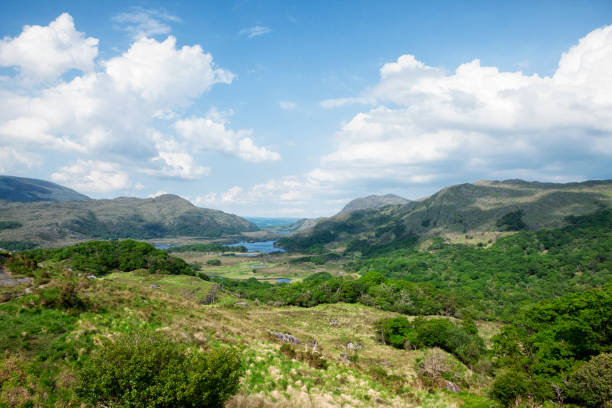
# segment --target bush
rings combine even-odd
[[[594,357],[588,362],[580,366],[571,373],[568,379],[570,395],[571,398],[589,407],[598,407],[603,406],[608,401],[612,401],[612,353],[604,353]]]
[[[462,362],[472,364],[478,361],[485,351],[484,342],[473,329],[468,321],[467,328],[458,326],[446,319],[428,319],[418,318],[411,322],[403,317],[397,317],[382,320],[377,323],[378,329],[382,334],[384,341],[398,348],[413,348],[438,347],[458,357]]]
[[[528,381],[525,375],[519,372],[508,371],[498,376],[493,384],[491,392],[491,397],[499,402],[506,407],[511,406],[516,400],[519,397],[527,394],[528,390]]]
[[[227,350],[211,350],[203,352],[189,348],[186,343],[175,342],[166,335],[159,333],[139,333],[122,335],[113,341],[105,340],[102,348],[95,351],[85,363],[79,375],[78,394],[94,405],[102,405],[116,407],[222,407],[224,402],[237,390],[241,373],[241,359],[235,351]]]
[[[218,259],[211,259],[207,261],[206,264],[210,266],[219,266],[221,265],[221,261]]]

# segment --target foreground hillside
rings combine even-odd
[[[423,237],[441,235],[460,241],[470,240],[474,243],[496,238],[501,232],[524,229],[534,230],[565,225],[565,216],[589,214],[599,209],[612,206],[612,180],[594,181],[564,184],[527,182],[519,180],[484,181],[473,184],[464,184],[448,187],[429,197],[402,205],[394,205],[340,213],[333,217],[319,221],[312,227],[280,241],[286,249],[306,250],[314,246],[341,247],[355,240],[365,240],[371,245],[399,243],[414,236]]]
[[[0,176],[0,200],[15,202],[61,201],[89,200],[89,197],[63,186],[51,182],[35,179],[10,176]]]
[[[222,245],[190,246],[177,253],[191,262],[197,250],[205,250],[211,262],[190,264],[150,245],[129,240],[88,242],[69,247],[0,255],[0,406],[61,407],[77,406],[140,407],[268,407],[549,407],[566,401],[580,407],[599,407],[612,398],[612,334],[609,329],[612,316],[611,252],[612,211],[603,210],[588,216],[573,217],[564,229],[520,232],[487,248],[443,243],[438,237],[424,250],[377,252],[347,266],[360,274],[321,272],[328,267],[327,255],[290,256],[287,267],[294,271],[295,263],[318,264],[319,271],[294,283],[269,284],[253,269],[249,280],[215,276],[232,259]]]
[[[0,363],[0,406],[64,407],[96,405],[91,401],[105,401],[106,406],[141,406],[118,401],[109,405],[104,396],[114,392],[107,389],[101,372],[96,388],[91,388],[90,377],[101,363],[98,358],[104,351],[128,353],[132,351],[121,347],[136,338],[149,337],[148,344],[160,342],[170,349],[175,342],[207,356],[223,355],[230,360],[239,355],[239,380],[226,407],[447,407],[451,406],[484,407],[492,403],[484,394],[488,378],[485,370],[470,369],[449,352],[426,348],[408,351],[385,345],[376,333],[376,321],[397,316],[368,306],[343,304],[323,305],[309,309],[262,304],[237,298],[220,284],[208,281],[184,269],[180,261],[169,262],[167,256],[145,244],[125,243],[82,244],[78,247],[32,253],[28,259],[39,260],[39,265],[29,264],[20,256],[5,257],[4,264],[16,279],[20,274],[30,281],[2,289],[5,303],[0,304],[0,347],[3,353]],[[497,325],[482,322],[478,326],[486,339],[497,330]],[[145,381],[136,366],[133,370],[132,384]],[[429,372],[434,361],[442,367],[441,371]],[[150,402],[150,406],[192,406],[188,405],[167,405]],[[231,369],[225,381],[233,382]],[[283,336],[289,334],[292,340],[284,343]],[[172,394],[172,389],[166,387],[165,396]],[[444,391],[448,386],[459,393]],[[228,366],[219,366],[219,370],[229,370]],[[128,364],[120,359],[115,364]],[[140,259],[145,264],[133,264]]]
[[[142,239],[175,236],[215,237],[224,234],[234,234],[242,232],[258,230],[255,225],[237,216],[215,210],[199,208],[182,198],[172,195],[165,195],[154,198],[144,199],[123,197],[110,200],[97,200],[54,202],[38,202],[28,203],[0,202],[0,222],[12,223],[8,228],[0,229],[0,241],[27,241],[39,244],[51,244],[97,238],[138,238]]]

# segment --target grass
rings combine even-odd
[[[299,281],[316,272],[326,271],[334,275],[345,274],[342,263],[338,262],[329,262],[322,266],[311,263],[291,263],[289,260],[303,256],[299,254],[279,254],[254,257],[234,256],[223,256],[219,254],[210,254],[198,252],[185,252],[172,254],[181,258],[190,264],[196,264],[201,265],[201,270],[208,275],[234,279],[245,279],[254,278],[275,283],[277,279],[289,279],[293,282]],[[222,262],[220,266],[207,265],[208,260],[218,259]]]
[[[482,389],[480,378],[462,365],[461,372],[466,384],[463,394],[452,394],[424,385],[414,368],[426,351],[404,351],[380,344],[372,327],[376,320],[396,314],[357,304],[327,304],[312,308],[278,307],[248,302],[246,307],[235,303],[244,301],[228,293],[221,293],[216,302],[206,306],[200,302],[213,288],[214,283],[189,276],[150,275],[143,271],[112,273],[101,279],[76,278],[79,296],[87,299],[89,306],[83,310],[49,308],[42,306],[37,292],[0,304],[0,347],[4,353],[0,366],[0,406],[56,406],[61,407],[80,406],[73,392],[79,365],[100,342],[101,338],[135,330],[163,330],[201,347],[216,347],[225,343],[241,349],[246,370],[239,393],[228,403],[227,407],[383,407],[450,407],[455,406],[480,407],[484,397],[478,396]],[[303,343],[295,346],[296,352],[312,353],[316,341],[316,351],[328,361],[328,369],[315,369],[305,361],[289,357],[280,350],[281,345],[267,330],[293,334]],[[59,273],[54,275],[49,285],[62,285],[67,278]],[[479,324],[479,328],[489,335],[494,331],[494,324]],[[349,350],[349,342],[362,347],[356,351]]]

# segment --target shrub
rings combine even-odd
[[[221,261],[218,259],[211,259],[207,261],[206,264],[210,266],[219,266],[221,265]]]
[[[491,392],[491,397],[499,402],[504,406],[507,407],[514,403],[518,397],[527,394],[528,388],[528,381],[525,375],[519,372],[508,371],[498,376],[493,384]]]
[[[80,372],[77,390],[79,395],[94,405],[102,405],[116,407],[222,407],[224,402],[237,390],[241,373],[241,359],[235,351],[227,350],[210,350],[203,352],[189,348],[187,344],[174,341],[164,334],[158,333],[138,333],[121,335],[113,341],[105,339],[102,347],[94,352],[84,365]]]
[[[598,407],[603,406],[608,401],[612,401],[612,353],[603,353],[594,357],[588,362],[580,366],[571,373],[568,379],[570,396],[573,399],[589,407]]]
[[[485,353],[484,341],[473,331],[472,324],[467,323],[467,328],[458,326],[446,319],[428,319],[418,318],[411,322],[403,317],[398,317],[380,320],[377,324],[378,329],[382,334],[384,341],[398,348],[413,348],[438,347],[456,356],[465,363],[473,364]]]

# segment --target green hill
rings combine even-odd
[[[171,236],[188,236],[211,237],[257,230],[255,225],[237,216],[220,211],[196,207],[188,201],[174,195],[163,195],[155,198],[147,199],[122,197],[110,200],[94,200],[51,202],[37,202],[27,203],[5,202],[0,205],[0,221],[11,223],[12,227],[0,230],[0,241],[30,241],[35,243],[53,245],[57,243],[79,241],[94,238],[135,238],[139,239],[160,238]]]
[[[52,201],[66,201],[89,200],[89,197],[66,187],[47,181],[35,179],[10,176],[0,176],[0,200],[15,202],[29,202]]]
[[[310,228],[283,239],[281,243],[285,248],[303,250],[321,246],[334,247],[346,245],[356,240],[365,242],[369,245],[399,245],[406,239],[410,240],[416,236],[420,238],[441,235],[455,241],[478,237],[485,241],[516,229],[538,230],[542,228],[556,228],[566,225],[565,217],[589,214],[599,209],[612,206],[612,180],[594,181],[564,184],[529,182],[518,180],[482,181],[472,184],[461,184],[445,188],[429,197],[403,205],[394,205],[340,213],[330,218],[320,221]]]
[[[390,205],[402,205],[407,204],[411,201],[393,194],[388,194],[386,195],[372,195],[365,197],[355,199],[350,202],[342,209],[341,213],[347,213],[352,211],[376,208],[382,207]]]

